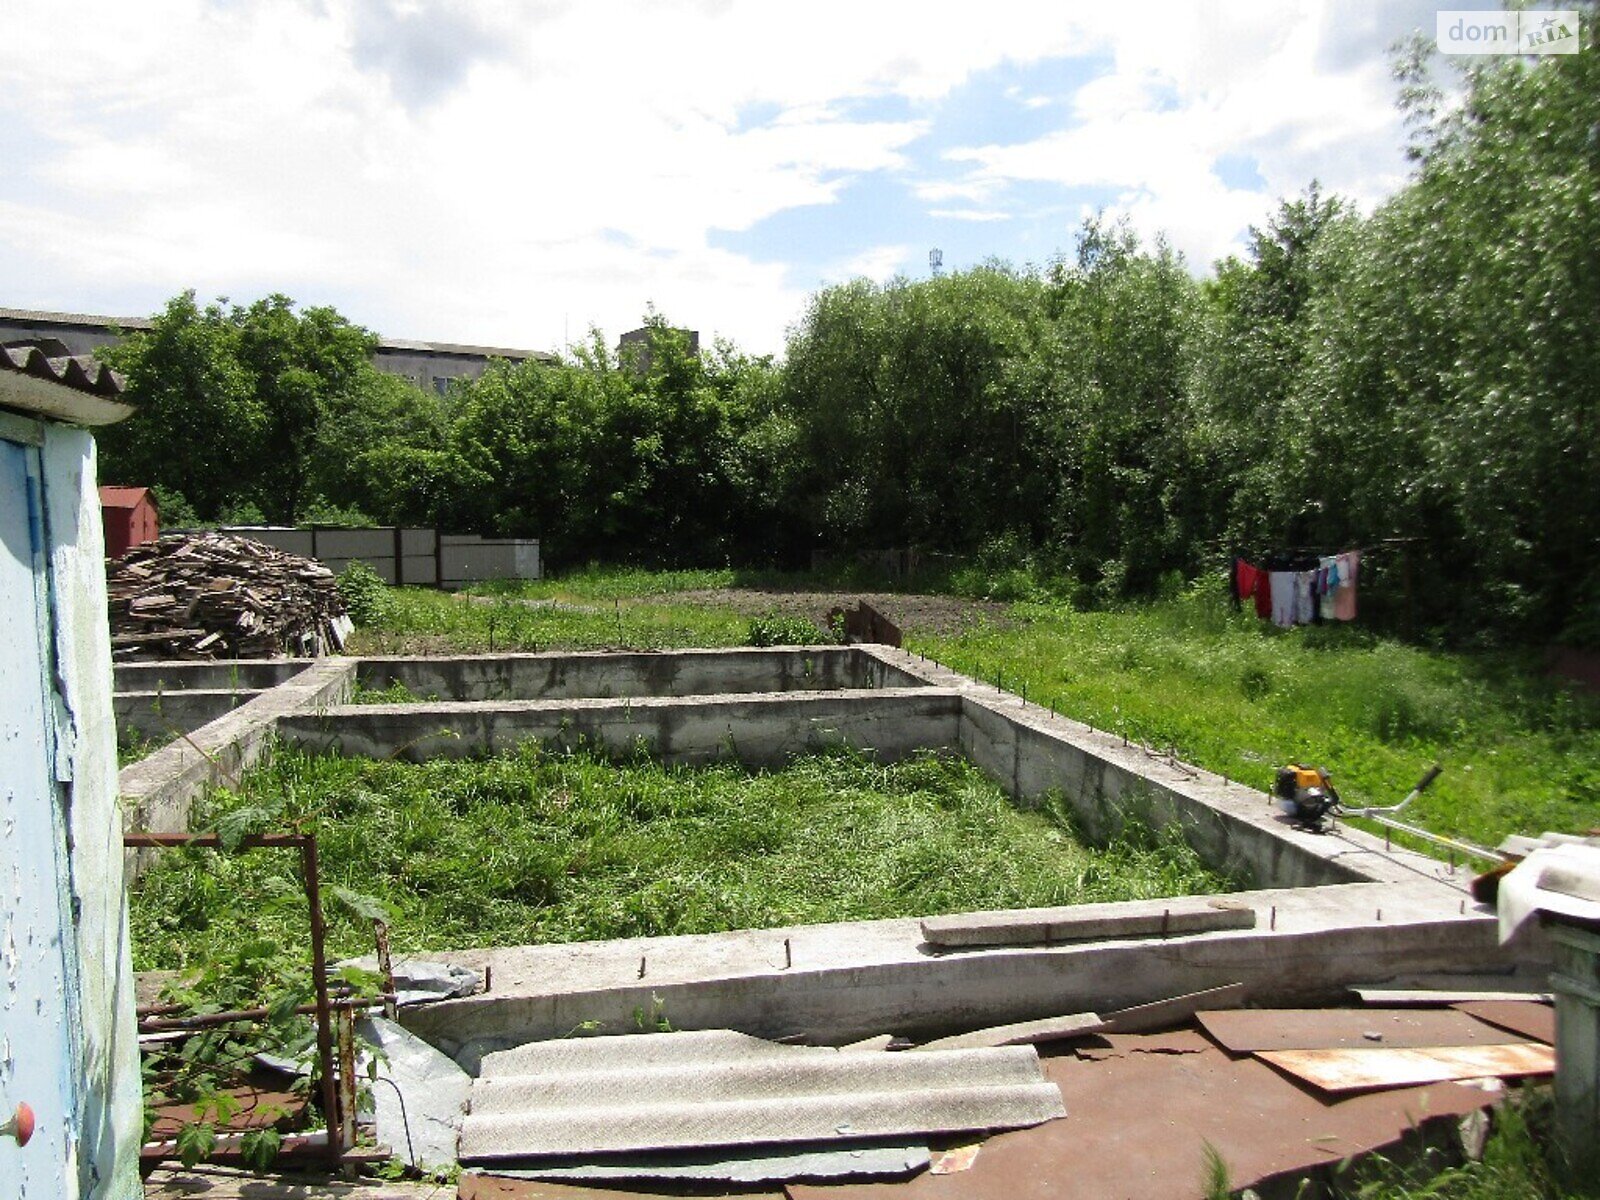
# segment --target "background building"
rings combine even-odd
[[[492,358],[518,363],[530,359],[554,362],[554,355],[532,350],[382,338],[372,358],[378,370],[409,379],[419,387],[444,394],[452,380],[481,376]],[[62,347],[61,353],[72,355],[94,354],[105,346],[117,344],[127,333],[151,328],[149,319],[0,308],[0,345],[54,341]]]

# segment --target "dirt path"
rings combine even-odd
[[[827,614],[835,607],[853,607],[862,599],[907,631],[945,635],[958,633],[984,622],[1003,626],[1009,624],[1009,604],[939,595],[835,591],[784,591],[757,589],[706,589],[672,593],[654,598],[671,603],[725,607],[747,616],[774,613],[803,616],[825,629]]]

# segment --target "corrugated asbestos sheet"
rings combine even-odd
[[[462,1161],[505,1160],[520,1157],[896,1137],[906,1134],[1025,1127],[1066,1115],[1058,1088],[1045,1079],[1034,1048],[1021,1047],[900,1054],[779,1045],[728,1030],[581,1039],[537,1043],[486,1056],[472,1091],[459,1147]]]
[[[72,356],[68,355],[49,356],[39,347],[27,345],[0,347],[0,366],[15,371],[96,395],[115,397],[121,395],[124,389],[124,378],[89,355]]]

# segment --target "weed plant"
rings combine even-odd
[[[1565,690],[1538,674],[1535,662],[1507,655],[1449,653],[1406,645],[1344,625],[1281,630],[1232,609],[1225,598],[1208,591],[1116,610],[1081,612],[1063,604],[1018,604],[1006,628],[982,627],[957,636],[911,635],[911,648],[1060,711],[1265,790],[1279,765],[1293,760],[1326,766],[1348,804],[1396,804],[1435,760],[1446,770],[1409,812],[1426,827],[1493,846],[1509,833],[1580,832],[1600,824],[1600,703]]]
[[[675,605],[646,603],[582,605],[533,601],[520,597],[475,595],[464,597],[429,589],[389,588],[379,624],[357,629],[346,649],[352,654],[522,652],[558,649],[661,649],[744,644],[748,633],[748,623],[730,611]]]
[[[318,835],[325,886],[374,897],[391,908],[397,952],[654,935],[1214,892],[1235,883],[1207,869],[1183,842],[1134,829],[1098,851],[1084,845],[1057,804],[1024,813],[965,760],[930,753],[890,766],[851,753],[804,757],[778,771],[753,773],[734,765],[672,768],[647,759],[613,763],[583,752],[561,754],[531,743],[505,757],[410,764],[281,752],[237,791],[215,791],[197,815],[196,829],[227,823],[248,809],[251,822],[278,827],[293,821]],[[292,855],[260,851],[235,855],[189,848],[163,854],[131,898],[135,951],[140,969],[191,967],[249,936],[271,936],[286,946],[303,942],[307,914]],[[329,904],[331,947],[342,956],[371,951],[371,927],[353,911]]]

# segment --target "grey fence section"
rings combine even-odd
[[[442,534],[429,527],[380,527],[358,528],[312,526],[307,528],[267,527],[227,527],[222,532],[258,540],[288,552],[317,559],[336,572],[341,572],[353,561],[367,562],[388,584],[453,588],[480,581],[496,579],[537,579],[543,577],[539,540],[482,538],[475,535]]]

